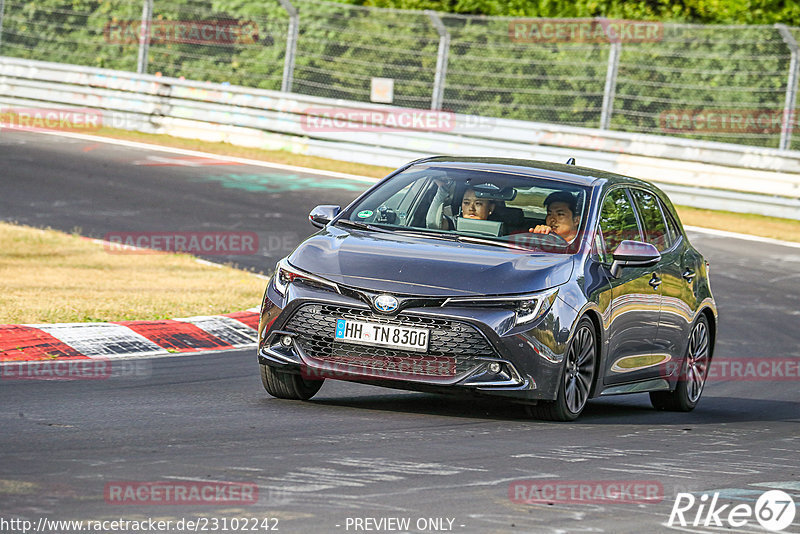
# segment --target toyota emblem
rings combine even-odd
[[[387,313],[391,313],[397,310],[399,305],[398,300],[394,297],[390,295],[385,294],[377,296],[374,300],[374,305],[377,310],[381,312]]]

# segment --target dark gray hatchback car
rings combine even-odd
[[[700,399],[713,353],[718,315],[709,284],[708,264],[688,240],[672,204],[663,192],[645,181],[582,167],[525,160],[435,157],[411,162],[379,182],[342,210],[337,206],[317,206],[308,217],[320,229],[279,262],[263,297],[257,354],[264,388],[276,398],[310,399],[327,377],[409,390],[489,395],[524,404],[531,416],[554,420],[572,420],[579,416],[589,399],[599,396],[648,392],[656,409],[691,411]]]

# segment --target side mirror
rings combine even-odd
[[[308,217],[312,225],[318,228],[322,228],[337,216],[341,209],[339,205],[319,205],[311,211]]]
[[[610,269],[611,274],[614,278],[618,277],[622,267],[645,267],[657,264],[660,260],[661,256],[657,249],[651,244],[638,241],[624,240],[619,245],[613,253],[613,262]]]

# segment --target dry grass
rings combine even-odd
[[[728,231],[796,242],[800,242],[800,220],[796,220],[720,211],[714,211],[682,206],[675,206],[683,224],[688,225]]]
[[[81,237],[60,232],[0,223],[0,265],[3,275],[0,279],[0,324],[146,320],[226,313],[258,306],[265,286],[265,281],[251,274],[228,267],[219,268],[198,263],[191,255],[162,253],[142,254],[108,253],[103,246]]]

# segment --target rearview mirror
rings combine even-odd
[[[322,228],[337,216],[341,209],[339,205],[319,205],[311,211],[308,217],[312,225],[318,228]]]
[[[516,197],[516,190],[512,187],[501,188],[494,184],[488,183],[483,183],[472,186],[476,198],[481,198],[496,201],[513,201]]]
[[[613,277],[618,277],[622,267],[645,267],[657,264],[660,260],[661,256],[657,249],[651,244],[638,241],[623,240],[612,254],[613,260],[610,270]]]

